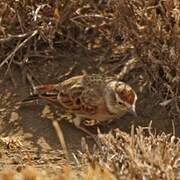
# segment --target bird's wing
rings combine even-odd
[[[103,102],[103,92],[102,83],[96,83],[94,79],[87,75],[84,75],[80,76],[76,76],[65,81],[60,84],[59,88],[59,92],[58,99],[61,105],[69,111],[79,114],[85,115],[87,114],[89,115],[96,114],[98,110],[98,106]]]

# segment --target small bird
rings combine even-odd
[[[49,101],[58,103],[64,109],[68,112],[72,113],[76,116],[73,120],[75,126],[91,136],[94,136],[91,132],[81,125],[82,121],[87,119],[102,123],[102,122],[116,118],[120,118],[121,117],[128,112],[133,113],[136,117],[136,112],[135,108],[136,104],[137,96],[134,90],[127,84],[123,82],[118,80],[114,77],[112,77],[96,74],[90,75],[86,74],[75,76],[64,81],[56,84],[39,85],[34,87],[34,94],[30,96],[26,99],[24,101],[39,99],[45,99]]]

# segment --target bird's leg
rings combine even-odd
[[[74,124],[77,128],[81,130],[94,139],[95,142],[100,149],[101,149],[101,143],[99,141],[98,137],[94,134],[85,128],[86,127],[81,126],[81,118],[77,116],[75,116],[77,117],[73,119]]]
[[[87,129],[81,125],[81,118],[77,116],[77,117],[73,119],[74,124],[77,128],[81,130],[91,137],[96,141],[96,135],[91,132]]]

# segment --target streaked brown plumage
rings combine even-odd
[[[85,74],[83,75],[75,76],[71,78],[57,84],[41,85],[35,87],[35,94],[27,99],[33,99],[39,98],[46,99],[52,101],[56,101],[67,111],[75,114],[77,118],[74,119],[74,123],[77,127],[81,129],[87,133],[90,134],[87,130],[81,127],[80,124],[81,120],[86,119],[92,119],[98,122],[102,122],[110,119],[120,117],[129,111],[135,113],[135,107],[137,96],[134,90],[130,86],[123,82],[119,81],[114,77],[109,77],[96,74],[89,75]]]

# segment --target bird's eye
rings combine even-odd
[[[123,105],[123,103],[121,102],[119,102],[119,105]]]

